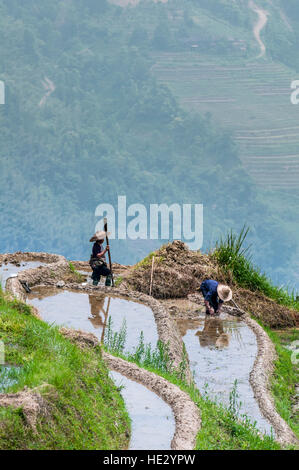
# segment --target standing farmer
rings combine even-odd
[[[108,244],[104,249],[103,244],[107,233],[104,231],[100,231],[95,233],[95,234],[90,240],[90,242],[95,242],[93,246],[90,261],[89,263],[93,271],[92,275],[91,277],[93,281],[93,285],[97,286],[102,276],[106,277],[105,285],[110,287],[111,283],[111,272],[107,265],[106,260],[106,254],[110,249]]]
[[[232,291],[228,286],[221,284],[214,280],[206,280],[201,283],[200,289],[203,295],[206,308],[206,314],[211,315],[215,314],[220,315],[223,302],[231,301],[232,297]]]

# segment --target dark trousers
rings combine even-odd
[[[93,272],[91,278],[95,281],[100,281],[101,276],[110,276],[111,274],[111,272],[107,265],[103,264],[103,265],[93,268]]]
[[[210,306],[214,309],[215,313],[217,311],[219,307],[219,303],[217,298],[217,294],[213,296],[212,296],[209,301]],[[201,285],[200,290],[203,296],[204,300],[209,292],[209,290],[203,285]]]

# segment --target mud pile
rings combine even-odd
[[[258,291],[253,292],[247,289],[241,288],[226,274],[221,269],[209,255],[205,255],[199,252],[190,251],[185,244],[180,241],[175,241],[163,246],[155,252],[155,260],[153,277],[152,294],[156,299],[166,299],[185,298],[189,295],[198,291],[203,280],[212,278],[229,285],[233,289],[234,299],[240,307],[242,309],[260,320],[266,325],[272,328],[286,328],[298,326],[299,322],[299,313],[291,309],[277,303]],[[151,273],[152,263],[151,257],[148,257],[133,268],[124,279],[129,287],[144,293],[148,294],[150,290]]]
[[[47,384],[43,384],[43,385],[33,390],[31,390],[25,387],[24,390],[17,393],[0,394],[0,407],[10,407],[18,409],[22,411],[22,414],[27,425],[36,433],[36,426],[38,418],[42,416],[48,418],[50,415],[50,405],[43,397],[39,392],[43,389],[49,389],[50,392],[53,393],[54,388]]]
[[[214,277],[217,275],[217,271],[209,261],[208,256],[195,252],[190,251],[185,244],[180,241],[175,241],[163,246],[155,253],[155,260],[152,291],[152,295],[156,298],[160,299],[171,298],[180,298],[185,297],[199,288],[203,278]],[[130,287],[142,292],[148,294],[150,289],[151,270],[152,262],[150,258],[146,258],[143,262],[137,264],[126,279],[126,281]]]
[[[251,314],[257,319],[262,321],[266,325],[273,329],[284,328],[290,328],[299,326],[299,312],[288,308],[286,306],[277,304],[275,301],[265,296],[265,295],[258,291],[253,292],[246,289],[238,288],[234,288],[234,299],[241,308]]]

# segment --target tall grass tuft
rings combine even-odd
[[[187,354],[184,350],[183,359],[177,368],[175,368],[169,353],[169,344],[158,340],[154,349],[151,344],[145,344],[143,331],[141,331],[138,343],[133,352],[125,352],[126,332],[125,320],[119,332],[113,332],[113,325],[111,317],[109,317],[104,338],[104,346],[107,351],[115,355],[122,357],[131,362],[135,363],[141,367],[150,368],[161,371],[161,372],[174,375],[181,380],[185,380],[186,374],[186,370],[188,363]]]
[[[123,321],[121,328],[119,332],[113,332],[113,328],[111,316],[109,316],[104,338],[104,343],[107,349],[108,350],[113,353],[119,355],[117,354],[122,354],[124,351],[126,339],[127,329],[126,324],[126,320]]]
[[[217,242],[215,249],[212,255],[219,265],[229,277],[233,279],[239,286],[255,291],[260,291],[280,304],[299,310],[299,302],[295,291],[289,292],[288,288],[274,286],[269,278],[263,273],[253,264],[250,250],[251,246],[244,247],[247,236],[249,232],[249,228],[244,225],[239,235],[235,234],[231,231]]]

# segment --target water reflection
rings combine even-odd
[[[230,333],[226,331],[224,325],[223,321],[219,318],[214,318],[206,317],[204,324],[204,327],[202,331],[198,330],[195,334],[198,338],[201,347],[207,347],[207,346],[219,348],[229,347]]]
[[[106,295],[99,296],[89,295],[89,300],[91,317],[89,317],[90,322],[91,322],[95,329],[102,328],[101,342],[104,342],[105,330],[108,322],[111,299],[112,298],[108,297],[107,306],[105,309],[105,301]],[[100,315],[103,314],[103,317]]]
[[[28,302],[38,309],[40,314],[44,320],[51,324],[64,325],[64,326],[94,333],[103,342],[109,316],[111,317],[113,331],[120,331],[124,321],[126,322],[127,331],[125,351],[133,352],[138,344],[141,332],[143,331],[145,343],[150,343],[154,346],[158,340],[157,329],[153,314],[150,308],[142,304],[132,300],[108,295],[102,293],[90,294],[76,291],[60,290],[56,288],[48,287],[36,287],[32,293],[28,295]]]
[[[138,343],[141,331],[144,333],[144,342],[155,345],[158,339],[157,329],[152,310],[143,304],[128,299],[100,293],[92,294],[75,291],[59,290],[55,288],[37,287],[28,297],[28,302],[36,307],[44,320],[52,324],[64,325],[73,328],[94,333],[97,337],[103,341],[108,318],[112,317],[113,331],[119,331],[125,318],[127,326],[126,350],[133,352]],[[161,399],[145,387],[126,378],[115,372],[111,372],[114,381],[125,383],[125,389],[121,392],[125,400],[132,422],[132,438],[129,449],[170,449],[172,436],[175,430],[175,421],[170,407]]]

